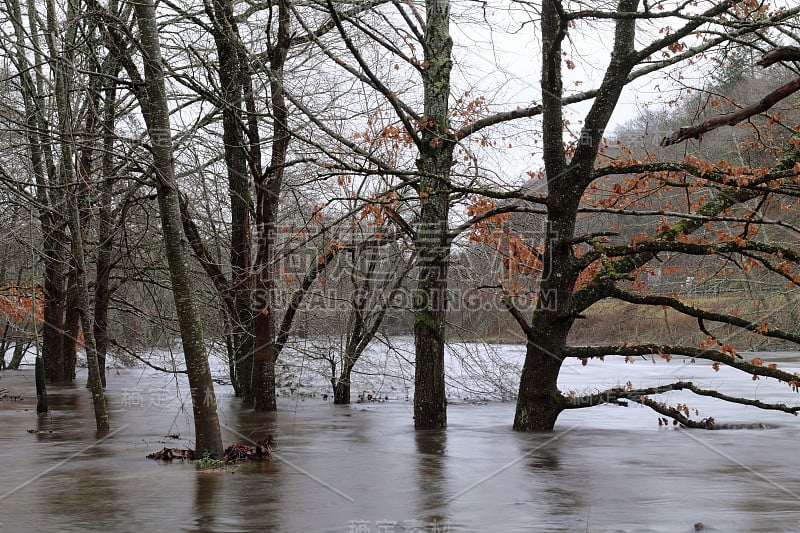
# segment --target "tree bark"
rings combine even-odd
[[[113,197],[116,170],[114,153],[115,143],[115,124],[117,116],[117,91],[114,79],[120,71],[119,61],[111,53],[102,65],[94,64],[97,72],[93,79],[95,89],[93,110],[87,119],[87,132],[102,140],[102,149],[99,184],[97,194],[97,243],[93,318],[93,330],[97,355],[97,361],[102,387],[106,387],[106,359],[109,342],[108,323],[109,307],[112,290],[110,283],[113,266],[112,256],[114,248]],[[88,174],[91,166],[91,148],[85,147],[82,156],[82,166]],[[100,110],[100,98],[101,90],[105,97]],[[108,8],[116,7],[114,3]]]
[[[60,301],[54,305],[58,317],[53,316],[53,333],[57,324],[59,338],[50,340],[52,344],[61,343],[61,348],[53,352],[57,357],[51,358],[51,354],[45,351],[49,366],[51,381],[69,382],[74,380],[74,360],[77,356],[74,332],[77,327],[77,316],[75,310],[74,274],[70,273],[66,276],[67,284],[64,291],[64,269],[71,261],[66,250],[68,241],[64,229],[70,216],[68,212],[67,198],[61,189],[68,184],[73,173],[73,139],[71,135],[71,103],[68,96],[72,79],[70,72],[74,57],[73,45],[76,32],[75,26],[68,27],[62,38],[63,42],[57,41],[60,33],[56,19],[54,0],[49,0],[45,3],[47,31],[46,38],[49,54],[48,61],[55,79],[54,88],[56,107],[58,141],[60,156],[56,169],[51,175],[56,186],[48,192],[51,197],[50,208],[59,211],[64,221],[60,223],[54,237],[61,242],[52,242],[54,250],[58,250],[54,258],[59,264],[50,265],[51,271],[61,271],[54,274],[53,282],[60,287],[53,287],[53,296],[57,296]],[[73,3],[68,3],[67,14],[75,14],[75,8]]]
[[[98,432],[107,432],[109,428],[109,419],[98,362],[94,334],[94,324],[90,313],[91,305],[85,265],[85,252],[83,246],[83,240],[77,191],[73,191],[73,194],[69,195],[69,226],[71,234],[71,243],[74,271],[76,301],[77,309],[84,334],[84,347],[87,359],[88,373],[88,387],[91,392],[97,428]]]
[[[30,345],[19,341],[15,345],[13,354],[11,359],[7,366],[7,369],[12,370],[18,370],[25,353],[26,348]]]
[[[580,137],[581,141],[568,164],[563,135],[562,42],[566,35],[568,21],[563,17],[561,0],[543,1],[541,22],[542,40],[542,111],[543,149],[548,191],[547,214],[548,233],[542,258],[543,268],[536,306],[527,336],[526,356],[521,376],[514,425],[516,431],[544,431],[553,429],[560,412],[565,409],[567,400],[557,388],[558,374],[564,358],[567,336],[575,321],[573,294],[580,270],[572,248],[580,202],[595,163],[603,134],[633,65],[635,29],[635,18],[623,17],[617,20],[610,63],[592,106],[586,116]],[[638,0],[619,0],[617,10],[621,14],[636,11]]]
[[[59,210],[61,198],[59,188],[49,186],[55,178],[55,166],[51,149],[48,143],[49,125],[45,117],[44,78],[41,65],[46,61],[40,52],[38,14],[33,3],[28,5],[27,19],[29,24],[28,34],[22,25],[23,16],[19,1],[8,2],[16,40],[16,55],[14,59],[20,78],[25,114],[25,133],[32,170],[36,185],[36,198],[39,205],[39,218],[42,234],[42,259],[44,270],[42,286],[44,302],[42,338],[42,353],[37,353],[37,396],[44,397],[38,406],[47,411],[45,378],[49,377],[54,381],[65,381],[63,358],[64,280],[65,240],[63,218]],[[28,59],[28,50],[24,44],[28,35],[32,41],[33,65]]]
[[[43,355],[46,375],[51,382],[58,383],[68,381],[63,348],[65,307],[64,298],[64,282],[65,278],[63,267],[65,256],[63,246],[66,236],[63,232],[49,221],[45,221],[43,225],[43,250],[44,274],[43,291],[44,303],[42,339]],[[49,214],[43,217],[50,218]]]
[[[351,403],[351,389],[350,372],[344,372],[344,370],[334,385],[334,404],[346,405]]]
[[[254,341],[253,337],[254,317],[251,298],[252,294],[250,219],[250,168],[258,168],[260,164],[252,167],[243,132],[242,107],[245,93],[249,88],[244,86],[249,80],[247,58],[244,53],[233,11],[233,3],[229,0],[215,0],[212,5],[207,4],[207,12],[213,23],[213,34],[216,45],[219,62],[218,70],[220,79],[224,152],[231,203],[231,229],[230,258],[231,270],[230,291],[234,309],[233,316],[229,316],[231,352],[231,379],[236,395],[242,397],[245,402],[253,401],[252,377]]]
[[[189,267],[189,257],[188,245],[182,230],[179,193],[174,172],[173,150],[166,91],[155,11],[152,0],[141,0],[134,5],[143,56],[144,72],[144,87],[137,92],[151,141],[154,165],[157,176],[157,194],[162,231],[172,287],[174,302],[177,313],[192,400],[196,438],[195,448],[197,453],[207,452],[215,456],[221,455],[223,448],[212,379],[205,348],[201,324],[194,300],[194,284]]]
[[[45,368],[44,358],[40,355],[37,355],[35,362],[35,385],[37,397],[37,406],[36,408],[38,415],[49,411],[46,385]]]
[[[566,331],[554,331],[553,325],[542,319],[539,324],[533,324],[531,335],[526,344],[526,355],[520,380],[520,386],[513,428],[519,431],[547,431],[552,430],[560,413],[564,410],[566,400],[557,387],[557,380],[563,360],[560,356],[559,344],[563,344]],[[543,335],[553,335],[548,338]],[[556,339],[561,337],[561,343]]]
[[[72,270],[69,275],[66,316],[64,326],[63,349],[64,364],[63,371],[70,381],[74,379],[75,363],[77,356],[77,335],[82,324],[84,332],[84,347],[86,352],[89,377],[89,386],[92,395],[97,431],[104,432],[109,430],[108,414],[97,363],[92,324],[89,316],[90,300],[85,263],[84,237],[82,233],[80,202],[85,193],[86,176],[75,168],[73,160],[75,149],[72,143],[75,137],[72,107],[74,102],[70,101],[70,86],[73,76],[73,57],[72,46],[76,30],[73,26],[67,30],[66,45],[58,50],[55,43],[55,11],[54,0],[47,0],[48,41],[55,80],[55,93],[61,154],[59,173],[59,184],[67,188],[64,207],[70,235],[71,263]],[[69,2],[67,12],[70,18],[76,15],[77,7],[73,2]]]
[[[253,374],[254,409],[258,411],[273,411],[277,409],[275,371],[278,349],[276,338],[274,299],[275,274],[273,260],[277,223],[278,200],[282,184],[290,136],[288,125],[288,110],[284,95],[284,67],[291,42],[290,29],[290,10],[285,0],[279,2],[278,25],[277,37],[270,55],[270,75],[271,107],[273,119],[273,136],[270,166],[256,181],[257,206],[256,211],[256,225],[258,233],[258,247],[254,268],[256,280],[255,295],[256,306],[254,359]]]
[[[76,371],[78,347],[79,344],[78,339],[81,328],[80,303],[79,299],[77,275],[76,273],[77,267],[72,263],[71,269],[67,277],[67,284],[65,312],[62,343],[63,343],[63,365],[66,381],[74,381],[76,376]],[[68,198],[67,203],[71,202],[73,198]],[[79,194],[76,190],[75,194]]]
[[[447,279],[450,251],[448,219],[450,204],[449,184],[454,145],[453,136],[449,126],[449,105],[452,40],[449,33],[449,2],[445,0],[429,0],[426,4],[426,21],[424,43],[426,68],[422,70],[424,93],[424,114],[417,166],[421,175],[419,185],[420,207],[420,219],[415,241],[418,257],[418,283],[414,299],[415,373],[414,413],[415,429],[432,429],[443,428],[447,426],[444,362]]]

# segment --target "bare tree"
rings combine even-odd
[[[197,451],[220,456],[223,448],[216,406],[216,400],[207,357],[200,318],[198,314],[194,291],[195,282],[189,267],[190,251],[182,226],[179,189],[175,177],[173,145],[167,96],[155,7],[150,1],[134,5],[143,65],[143,76],[139,71],[125,47],[118,27],[109,27],[109,40],[115,54],[133,82],[133,89],[140,105],[150,139],[153,160],[152,167],[155,180],[163,240],[168,264],[175,309],[177,314],[193,405]]]

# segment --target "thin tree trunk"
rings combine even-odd
[[[25,30],[22,26],[23,15],[19,2],[15,0],[8,3],[16,39],[16,54],[13,59],[20,74],[22,96],[24,105],[26,128],[25,132],[32,169],[36,185],[36,196],[39,206],[39,217],[42,233],[42,247],[44,268],[43,291],[44,304],[43,319],[43,342],[42,351],[37,350],[35,378],[37,395],[37,413],[48,411],[46,385],[46,378],[49,372],[48,361],[54,361],[56,368],[60,366],[61,342],[60,327],[63,321],[63,272],[62,268],[63,256],[59,255],[63,248],[63,240],[58,238],[60,220],[56,210],[48,209],[52,199],[48,192],[48,177],[53,175],[52,153],[44,142],[49,130],[47,122],[44,117],[43,78],[41,67],[44,61],[39,49],[39,37],[37,12],[32,1],[27,5],[27,15],[34,59],[33,65],[28,61]],[[17,369],[23,354],[18,344],[14,354],[20,358],[12,360],[12,365]],[[36,316],[31,319],[36,330]]]
[[[274,296],[275,274],[273,265],[274,241],[276,234],[278,203],[290,137],[288,126],[288,111],[284,97],[284,67],[291,42],[290,35],[290,10],[285,0],[279,2],[278,31],[270,58],[270,73],[271,107],[273,118],[273,139],[270,166],[258,179],[256,185],[257,204],[256,213],[256,224],[258,232],[258,249],[254,266],[256,281],[255,293],[258,312],[255,319],[255,342],[253,375],[254,409],[258,411],[273,411],[277,409],[276,394],[275,369],[278,352],[274,312]]]
[[[153,161],[157,176],[157,195],[164,242],[188,375],[194,415],[197,453],[207,452],[215,456],[221,455],[223,448],[212,378],[205,349],[201,323],[194,300],[194,283],[189,266],[189,249],[182,229],[179,193],[174,172],[173,150],[166,91],[155,10],[152,0],[140,0],[134,4],[144,64],[144,87],[137,92],[152,144]]]
[[[54,0],[47,0],[48,41],[55,79],[55,95],[58,119],[58,129],[61,142],[61,157],[59,173],[60,184],[71,189],[65,196],[66,202],[64,206],[70,235],[71,260],[72,270],[69,275],[67,319],[65,323],[66,334],[63,340],[64,372],[74,380],[74,358],[76,354],[79,325],[83,326],[84,346],[86,353],[90,388],[92,396],[97,428],[98,432],[106,432],[109,428],[108,412],[98,370],[92,325],[89,314],[90,300],[85,264],[85,253],[81,223],[80,198],[85,195],[85,177],[73,167],[74,148],[72,144],[74,138],[72,108],[73,103],[69,98],[69,90],[72,79],[72,49],[76,29],[72,26],[68,28],[63,49],[58,49],[55,40],[55,11]],[[77,7],[71,0],[68,5],[68,16],[72,18],[77,12]]]
[[[213,32],[219,59],[220,97],[223,121],[223,141],[231,204],[231,239],[230,254],[231,272],[230,291],[235,314],[230,317],[231,356],[232,362],[231,376],[236,394],[248,402],[253,400],[252,376],[254,343],[253,338],[254,321],[251,298],[252,282],[250,267],[251,258],[250,219],[250,157],[242,128],[242,105],[246,89],[244,85],[247,76],[241,73],[248,68],[233,13],[233,3],[229,0],[214,0],[213,5],[207,4],[207,13],[215,26]]]
[[[18,370],[25,353],[26,348],[30,346],[30,344],[27,344],[20,341],[16,343],[14,347],[14,351],[10,362],[7,367],[10,370]]]
[[[81,328],[80,307],[76,269],[74,264],[67,278],[67,287],[65,305],[65,315],[63,329],[64,334],[62,340],[63,346],[62,351],[64,374],[68,381],[74,381],[76,376],[77,355],[79,342],[78,338]]]
[[[115,82],[107,82],[104,77],[98,76],[98,96],[95,101],[99,101],[99,89],[103,89],[105,96],[103,104],[101,131],[103,148],[101,160],[101,179],[98,189],[98,243],[96,258],[93,328],[97,353],[98,366],[102,387],[106,387],[106,358],[109,344],[108,319],[111,290],[110,284],[115,231],[112,212],[113,188],[115,177],[115,159],[113,153],[114,148],[117,96]],[[119,71],[119,61],[113,57],[107,57],[105,67],[105,74],[115,78]],[[87,154],[85,159],[84,168],[88,168],[90,161]],[[94,125],[94,120],[86,126],[90,133]],[[113,12],[117,10],[113,2],[108,8]],[[101,111],[97,110],[96,113],[99,118]]]
[[[35,385],[37,397],[37,405],[36,409],[38,414],[48,412],[48,400],[46,387],[45,366],[44,360],[41,355],[37,355],[35,362]]]
[[[11,327],[11,321],[7,318],[5,323],[5,327],[3,328],[2,341],[0,341],[0,371],[6,368],[5,354],[8,349],[10,345],[9,339],[9,335]]]
[[[74,275],[76,283],[77,303],[81,324],[84,334],[84,348],[86,353],[88,370],[88,387],[91,391],[97,428],[98,432],[107,432],[109,428],[109,419],[98,362],[94,334],[94,324],[90,313],[91,305],[85,265],[85,251],[83,247],[83,238],[80,219],[79,201],[77,191],[69,196],[70,217],[69,224],[71,235]]]

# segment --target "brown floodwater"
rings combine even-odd
[[[699,522],[709,531],[800,531],[799,420],[786,414],[769,415],[774,429],[705,432],[658,428],[649,409],[609,407],[564,414],[556,430],[546,434],[520,434],[512,431],[513,403],[451,404],[447,431],[413,431],[411,403],[402,399],[337,407],[319,398],[282,398],[278,414],[259,414],[242,407],[225,385],[217,389],[225,442],[257,440],[272,432],[277,440],[275,460],[205,470],[192,463],[153,461],[144,456],[163,447],[192,445],[189,393],[179,380],[148,371],[126,369],[109,373],[107,394],[113,432],[102,439],[96,435],[90,397],[83,385],[49,387],[50,414],[36,416],[31,370],[0,373],[0,388],[25,395],[21,401],[0,401],[0,532],[59,531],[190,532],[309,531],[379,532],[400,531],[574,531],[691,532]]]

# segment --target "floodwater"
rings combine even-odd
[[[478,531],[720,531],[800,532],[800,420],[784,413],[763,413],[747,407],[723,412],[719,404],[695,403],[719,420],[770,424],[772,429],[711,431],[659,428],[656,415],[646,408],[607,406],[564,413],[555,431],[545,434],[521,434],[511,431],[514,403],[451,404],[448,430],[416,432],[412,429],[412,404],[403,398],[338,407],[318,398],[284,397],[277,414],[257,414],[243,408],[225,385],[217,390],[225,443],[261,438],[272,432],[277,440],[275,460],[204,470],[192,463],[153,461],[144,456],[165,446],[182,447],[193,444],[186,387],[171,377],[135,368],[110,372],[107,393],[113,432],[105,438],[96,437],[89,393],[81,386],[49,387],[50,413],[39,417],[34,411],[32,371],[0,373],[0,388],[25,395],[22,401],[0,401],[0,532],[51,531],[220,532],[265,531],[305,532]],[[653,374],[649,367],[614,363],[595,368],[594,380],[602,382],[627,371]],[[767,384],[752,384],[745,375],[742,390],[773,402],[787,387],[769,393]],[[568,367],[565,378],[581,385],[586,368]],[[723,388],[730,377],[711,373]]]

